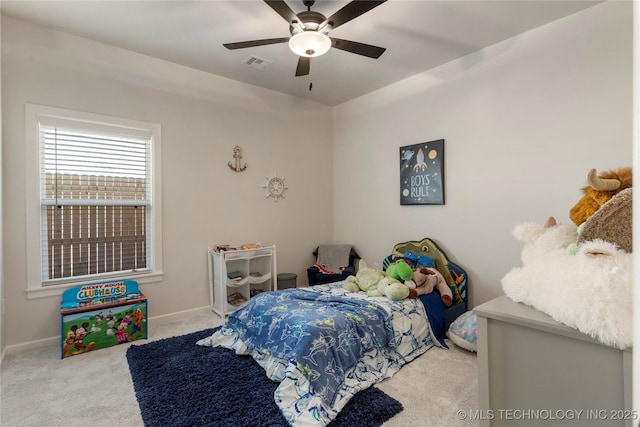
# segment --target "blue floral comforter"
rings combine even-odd
[[[273,380],[281,382],[275,394],[276,402],[291,425],[327,425],[356,392],[394,374],[401,367],[434,345],[423,304],[418,300],[389,301],[385,298],[370,298],[364,293],[351,293],[344,290],[339,283],[335,284],[261,293],[240,309],[232,313],[224,326],[199,344],[231,348],[242,354],[251,354]]]
[[[294,362],[310,382],[312,391],[332,405],[337,391],[344,380],[346,370],[351,367],[369,350],[375,347],[393,346],[393,332],[386,313],[381,306],[364,299],[358,299],[301,289],[293,289],[285,292],[267,292],[259,294],[246,305],[229,316],[227,326],[235,331],[244,343],[257,351]]]

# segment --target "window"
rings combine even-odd
[[[85,282],[120,278],[131,278],[143,282],[157,279],[161,273],[160,176],[160,125],[28,104],[26,109],[27,161],[27,192],[29,199],[27,214],[28,248],[39,253],[28,253],[28,294],[40,296],[60,293],[59,289]]]

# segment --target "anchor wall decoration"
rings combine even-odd
[[[247,164],[241,165],[242,161],[242,150],[237,144],[234,148],[233,152],[234,152],[233,156],[235,165],[231,162],[228,162],[228,166],[233,170],[237,172],[241,172],[245,170],[247,168]]]

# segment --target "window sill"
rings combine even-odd
[[[112,280],[134,280],[141,284],[159,282],[163,280],[163,272],[152,272],[154,273],[123,275],[110,278],[96,278],[96,280],[91,281],[73,282],[39,287],[26,289],[27,299],[33,299],[50,297],[55,296],[62,296],[63,292],[68,289],[90,283],[101,282]]]

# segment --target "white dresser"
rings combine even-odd
[[[576,330],[555,321],[547,315],[528,306],[514,302],[506,296],[501,296],[473,309],[477,316],[478,376],[480,412],[473,414],[482,426],[581,426],[638,426],[637,414],[631,410],[632,358],[631,350],[621,350],[607,346]]]

